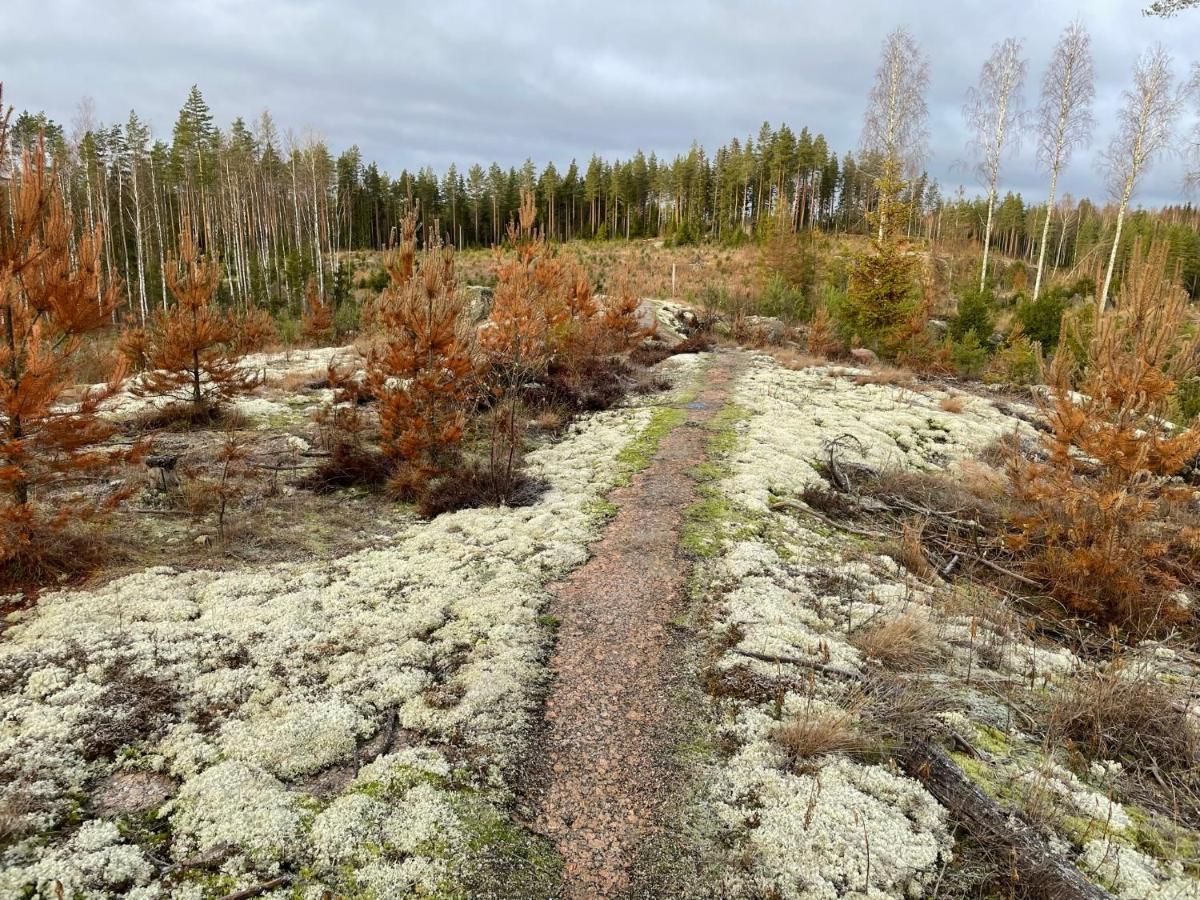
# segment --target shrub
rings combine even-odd
[[[148,335],[144,328],[134,326],[122,330],[118,339],[117,350],[120,357],[125,360],[130,370],[136,372],[141,372],[147,367]]]
[[[535,229],[536,211],[532,196],[523,195],[518,222],[509,226],[508,239],[514,251],[497,265],[497,284],[489,317],[480,333],[481,362],[487,394],[494,404],[488,419],[488,472],[494,501],[503,502],[517,484],[517,468],[523,448],[522,395],[527,385],[545,374],[554,356],[554,346],[572,332],[571,305],[594,312],[590,296],[564,281],[565,269],[548,264],[547,248]]]
[[[390,282],[389,274],[386,268],[376,269],[365,275],[358,280],[359,287],[374,293],[378,293],[384,290]]]
[[[1200,414],[1200,378],[1190,378],[1180,383],[1175,392],[1172,417],[1177,421],[1186,424],[1192,423]]]
[[[759,251],[759,262],[762,272],[762,287],[757,306],[760,314],[777,317],[789,322],[810,320],[814,310],[813,295],[817,272],[817,259],[810,232],[793,233],[785,223],[777,217],[770,221]]]
[[[24,152],[6,204],[0,202],[0,589],[26,586],[51,574],[75,570],[85,561],[70,533],[76,523],[110,508],[124,498],[124,491],[103,491],[89,496],[79,493],[47,501],[43,494],[87,476],[103,475],[133,452],[97,448],[116,430],[97,415],[101,404],[115,390],[124,372],[118,367],[106,389],[86,392],[77,402],[67,402],[63,392],[74,383],[84,339],[107,326],[118,299],[116,288],[101,289],[100,232],[88,233],[76,242],[54,170],[47,171],[45,145],[40,137],[33,148]],[[0,106],[0,146],[5,146],[8,118]]]
[[[949,334],[956,341],[961,341],[968,333],[973,331],[979,341],[989,341],[995,326],[994,297],[990,291],[976,288],[966,292],[959,302],[957,312],[949,325]]]
[[[1018,324],[1010,333],[1004,345],[999,348],[984,373],[983,380],[990,383],[1002,383],[1024,385],[1040,384],[1044,377],[1044,364],[1040,345],[1023,334]]]
[[[811,320],[815,305],[807,291],[790,283],[780,273],[771,273],[766,280],[757,303],[758,314],[779,318],[787,322]]]
[[[1060,337],[1062,316],[1070,308],[1073,295],[1069,288],[1053,287],[1043,292],[1037,299],[1023,299],[1018,302],[1015,314],[1015,321],[1030,339],[1038,342],[1048,352],[1056,348]]]
[[[236,318],[234,328],[233,349],[240,355],[260,352],[279,341],[279,331],[273,317],[266,310],[252,307]]]
[[[1017,495],[1031,505],[1028,512],[1014,517],[1018,532],[1013,543],[1027,554],[1026,569],[1064,606],[1098,623],[1122,624],[1141,630],[1180,615],[1177,596],[1182,574],[1192,570],[1200,553],[1194,529],[1172,522],[1170,513],[1179,497],[1169,478],[1200,450],[1200,428],[1175,429],[1164,419],[1177,384],[1200,373],[1200,337],[1179,338],[1188,313],[1186,292],[1165,276],[1167,245],[1158,242],[1145,253],[1139,240],[1135,246],[1114,307],[1101,315],[1092,332],[1081,371],[1073,354],[1059,352],[1049,374],[1053,390],[1042,405],[1051,430],[1041,438],[1048,458],[1043,464],[1015,456],[1008,470]]]
[[[919,286],[916,277],[916,259],[902,250],[895,240],[873,241],[872,251],[859,255],[852,270],[845,300],[839,311],[843,326],[856,342],[864,344],[882,355],[892,356],[900,336],[920,310]]]
[[[876,229],[868,251],[857,256],[850,272],[846,296],[837,311],[844,332],[856,343],[863,343],[884,357],[897,358],[900,345],[909,344],[907,354],[915,358],[921,355],[923,348],[917,346],[928,318],[926,306],[922,301],[918,272],[919,258],[907,251],[895,232],[899,223],[908,219],[907,206],[899,200],[903,187],[896,164],[888,162],[882,175],[877,179],[878,203],[870,215],[871,226]]]
[[[978,378],[984,371],[988,364],[989,356],[987,348],[981,343],[974,329],[968,331],[959,339],[952,342],[950,354],[955,368],[959,375],[969,378]]]

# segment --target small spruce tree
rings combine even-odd
[[[850,274],[847,296],[840,308],[844,330],[883,356],[894,356],[898,344],[911,333],[913,320],[919,316],[922,308],[916,257],[909,254],[897,235],[897,227],[907,220],[906,205],[899,199],[903,188],[896,163],[887,160],[883,173],[877,181],[878,202],[870,217],[876,228],[869,251],[858,256]]]

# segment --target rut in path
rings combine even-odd
[[[652,834],[675,773],[671,755],[680,709],[673,708],[671,687],[684,664],[668,627],[682,607],[689,565],[678,550],[683,511],[695,498],[695,485],[688,471],[704,460],[708,431],[701,426],[722,407],[736,355],[720,352],[706,372],[698,402],[689,405],[687,421],[666,435],[649,467],[608,497],[619,509],[584,566],[552,587],[551,612],[561,620],[550,668],[555,678],[545,708],[538,761],[531,778],[529,800],[536,813],[534,829],[552,838],[564,860],[564,896],[571,898],[615,897],[628,887],[632,860],[645,839]]]

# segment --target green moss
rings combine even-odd
[[[602,498],[594,501],[587,506],[587,513],[589,517],[598,522],[603,522],[615,516],[620,508],[617,505],[606,499]]]
[[[1082,848],[1087,842],[1108,836],[1113,837],[1117,834],[1103,821],[1084,816],[1061,813],[1057,818],[1057,824],[1064,835],[1076,846]]]
[[[538,615],[537,621],[540,626],[551,630],[555,630],[561,626],[561,619],[557,616],[548,614]]]
[[[996,781],[992,774],[991,767],[985,762],[962,752],[951,752],[951,757],[973,783],[991,797],[997,800],[1007,800],[1012,798],[1011,792]]]
[[[674,749],[674,756],[682,762],[689,763],[697,762],[701,763],[709,761],[716,757],[718,748],[711,736],[706,733],[699,733],[678,743]]]
[[[1137,805],[1126,804],[1123,808],[1133,823],[1122,832],[1122,836],[1140,852],[1166,862],[1180,861],[1186,873],[1194,877],[1200,877],[1200,836],[1194,832],[1176,825],[1163,817],[1154,815]]]
[[[169,843],[172,835],[169,817],[160,817],[155,809],[136,815],[124,816],[118,819],[116,824],[121,835],[129,843],[155,848],[166,847]]]
[[[998,729],[982,723],[974,723],[974,744],[987,753],[999,756],[1008,756],[1012,754],[1013,749],[1006,735]]]
[[[736,425],[751,418],[751,412],[746,408],[730,402],[715,414],[706,427],[713,433],[708,443],[707,449],[710,456],[726,456],[736,450],[740,436]]]
[[[547,840],[524,829],[480,797],[463,796],[456,809],[467,834],[464,861],[454,875],[454,890],[462,893],[447,892],[447,896],[510,898],[546,898],[557,896],[561,878],[562,860]]]
[[[617,458],[620,469],[616,484],[625,485],[630,482],[632,475],[648,467],[663,438],[687,419],[685,410],[673,407],[662,407],[653,411],[650,421],[637,437],[620,451]]]
[[[727,470],[725,466],[715,462],[705,461],[694,467],[690,473],[694,480],[701,483],[709,483],[719,481],[727,475]]]
[[[453,789],[452,780],[420,768],[407,766],[397,766],[388,771],[386,783],[379,781],[364,782],[353,787],[353,792],[363,794],[374,799],[383,800],[399,800],[410,789],[420,784],[426,784],[441,789]]]
[[[718,555],[726,540],[731,538],[739,523],[739,514],[728,500],[713,496],[695,502],[685,509],[680,544],[684,551],[690,555],[701,558],[712,558]]]

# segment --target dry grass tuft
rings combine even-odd
[[[908,519],[902,525],[899,537],[885,552],[911,573],[919,578],[925,579],[933,576],[935,572],[929,561],[924,545],[923,538],[925,523],[923,519]]]
[[[883,365],[854,377],[854,383],[858,385],[888,385],[902,387],[914,390],[918,388],[918,384],[911,370]]]
[[[935,634],[928,619],[910,611],[885,621],[868,625],[854,632],[850,638],[850,643],[857,648],[869,659],[876,660],[892,670],[920,671],[932,667],[941,656]]]
[[[328,386],[327,382],[323,382],[322,376],[312,371],[290,371],[277,375],[270,376],[267,381],[267,385],[289,394],[301,393],[306,391]]]
[[[790,370],[796,371],[825,366],[829,364],[827,359],[813,353],[802,351],[793,346],[771,347],[768,352],[781,366]]]
[[[1086,756],[1099,759],[1118,759],[1135,768],[1145,770],[1180,771],[1200,767],[1200,734],[1187,710],[1183,697],[1160,682],[1150,672],[1130,672],[1118,662],[1102,672],[1081,675],[1062,687],[1051,709],[1049,732],[1052,743],[1069,741]]]
[[[382,454],[352,441],[336,441],[331,448],[330,455],[317,469],[301,480],[300,487],[319,493],[327,493],[340,488],[354,487],[377,488],[386,483],[391,474],[391,468]]]
[[[159,430],[180,431],[219,428],[226,430],[238,430],[248,425],[246,417],[236,410],[228,406],[203,403],[197,405],[189,402],[174,402],[158,407],[149,407],[136,414],[130,423],[129,430],[136,434]]]
[[[73,583],[80,581],[112,561],[115,550],[114,534],[107,519],[89,519],[45,522],[35,520],[23,537],[0,527],[0,541],[7,541],[5,565],[0,570],[0,593],[17,592],[36,585]]]
[[[792,768],[797,770],[802,769],[816,758],[831,754],[849,754],[863,752],[867,747],[867,742],[858,728],[859,703],[855,703],[850,709],[824,708],[816,709],[809,707],[799,716],[779,725],[771,736],[785,753]]]
[[[961,395],[949,395],[942,398],[939,403],[939,408],[943,411],[956,414],[961,413],[965,407],[965,401]]]

